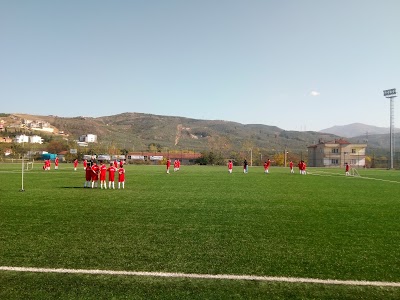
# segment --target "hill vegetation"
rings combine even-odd
[[[38,134],[43,137],[46,145],[58,150],[62,147],[66,150],[77,147],[76,142],[81,135],[94,134],[98,136],[98,142],[80,151],[85,152],[118,154],[130,152],[151,151],[159,152],[170,151],[211,152],[218,154],[221,158],[250,157],[250,150],[256,164],[267,156],[278,160],[277,154],[284,154],[285,148],[288,153],[288,159],[296,161],[307,157],[307,147],[321,141],[329,141],[346,135],[335,135],[331,133],[309,131],[301,132],[284,130],[278,127],[259,124],[242,124],[235,122],[220,120],[201,120],[176,116],[165,116],[132,112],[94,118],[81,116],[68,118],[51,115],[47,116],[42,116],[23,114],[1,114],[1,119],[6,129],[0,134],[12,137],[17,134],[24,133],[29,135]],[[368,143],[367,154],[379,156],[386,156],[389,148],[389,134],[368,135],[368,142],[365,135],[348,138],[351,143]],[[20,126],[25,119],[32,120],[41,120],[50,124],[54,133],[39,132]],[[400,138],[395,138],[396,144],[395,148],[400,147]],[[61,141],[63,145],[57,145],[54,141]],[[346,127],[349,132],[351,127]]]
[[[258,124],[242,124],[234,122],[219,120],[202,120],[173,116],[164,116],[140,113],[124,113],[116,115],[93,118],[84,116],[69,118],[54,116],[39,116],[20,114],[8,115],[8,123],[15,123],[23,119],[39,119],[50,123],[56,133],[62,132],[64,137],[71,141],[78,139],[82,135],[90,133],[97,135],[100,144],[109,145],[114,145],[133,151],[147,150],[150,144],[156,145],[158,149],[192,149],[196,151],[208,150],[235,151],[247,150],[251,148],[258,148],[272,151],[290,149],[301,151],[306,151],[307,147],[321,139],[328,140],[336,138],[336,135],[309,131],[305,132],[286,131],[278,127]]]

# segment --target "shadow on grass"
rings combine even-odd
[[[60,188],[69,189],[91,189],[89,188],[84,187],[80,186],[64,186]]]

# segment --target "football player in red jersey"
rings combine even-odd
[[[115,188],[115,172],[117,172],[117,169],[115,168],[113,163],[110,163],[110,165],[107,169],[109,176],[108,174],[108,179],[109,189],[113,188],[114,190]]]
[[[122,167],[121,166],[118,170],[119,177],[118,180],[118,189],[120,189],[122,184],[122,189],[124,189],[125,177],[125,169]]]

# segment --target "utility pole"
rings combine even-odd
[[[288,166],[287,165],[287,150],[285,147],[284,154],[284,167]]]

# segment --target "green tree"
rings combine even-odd
[[[50,142],[49,142],[46,147],[48,152],[51,153],[57,154],[61,152],[62,151],[69,150],[69,148],[67,144],[63,141],[58,140],[54,140]]]
[[[284,153],[280,152],[277,152],[274,156],[274,161],[277,166],[283,166],[284,164]]]
[[[221,165],[225,164],[225,160],[221,154],[222,153],[216,153],[212,151],[205,151],[200,154],[202,154],[201,157],[196,160],[196,164],[197,163],[201,165]]]
[[[129,151],[127,149],[123,149],[120,151],[121,155],[125,155],[126,156],[127,155]]]
[[[151,152],[161,152],[162,148],[163,147],[159,144],[152,143],[148,145],[148,150]]]

